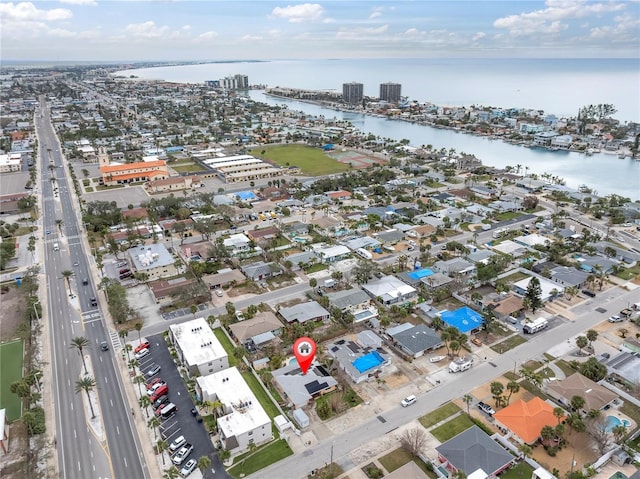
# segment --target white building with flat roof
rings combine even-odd
[[[148,279],[153,280],[175,276],[179,273],[175,264],[175,260],[164,245],[159,243],[155,243],[146,245],[137,246],[126,251],[136,272],[148,275]]]
[[[222,413],[216,420],[222,447],[235,453],[248,449],[251,444],[260,444],[273,439],[271,421],[267,414],[236,367],[232,367],[221,371],[196,378],[196,397],[202,401],[220,401]]]
[[[204,376],[229,368],[228,356],[222,345],[216,337],[205,319],[201,317],[181,324],[170,325],[170,337],[176,348],[178,356],[191,377],[198,374]]]

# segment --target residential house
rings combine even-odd
[[[196,285],[197,281],[193,278],[178,277],[173,279],[165,280],[159,280],[147,283],[156,304],[169,304],[173,301],[173,297],[185,288]]]
[[[392,339],[394,345],[405,355],[411,358],[416,359],[424,355],[425,352],[431,351],[440,348],[443,344],[439,334],[433,329],[423,324],[413,325],[409,323],[404,323],[400,325],[386,330],[386,334]]]
[[[486,475],[480,477],[496,477],[515,463],[516,458],[508,452],[476,425],[469,428],[435,448],[438,454],[438,459],[447,470],[453,475],[458,471],[464,472],[468,478],[474,473],[479,470],[483,471]]]
[[[443,322],[449,327],[454,327],[462,333],[466,334],[480,329],[484,322],[482,315],[467,306],[464,306],[453,311],[445,311],[441,312],[440,316]]]
[[[263,262],[265,261],[259,261],[246,265],[242,266],[241,269],[245,276],[250,280],[257,281],[280,275],[282,272],[281,268],[274,262],[268,263]]]
[[[490,250],[486,249],[477,249],[475,247],[473,251],[466,255],[466,259],[472,263],[476,264],[480,263],[485,265],[489,263],[489,261],[492,257],[496,255],[496,253]]]
[[[216,337],[205,319],[201,317],[186,322],[169,326],[170,338],[176,349],[178,358],[184,366],[188,375],[192,377],[200,375],[205,376],[215,372],[224,370],[229,367],[228,355],[222,345]]]
[[[486,307],[492,309],[498,319],[505,320],[508,316],[518,317],[524,309],[524,303],[523,298],[511,293],[505,296],[500,296],[486,303]]]
[[[521,201],[515,200],[498,200],[490,203],[486,206],[492,210],[500,212],[514,212],[521,211],[524,209]]]
[[[570,267],[564,266],[560,266],[553,268],[550,272],[551,276],[550,280],[563,286],[564,288],[571,287],[581,288],[589,275],[587,272]]]
[[[377,239],[369,236],[364,236],[362,237],[358,237],[348,241],[344,244],[352,251],[356,252],[355,251],[361,248],[363,249],[372,250],[381,246],[381,242]]]
[[[623,345],[623,350],[605,363],[610,374],[630,384],[640,384],[640,353],[640,348],[636,349]]]
[[[287,223],[283,224],[283,228],[286,234],[293,238],[297,236],[303,236],[309,234],[309,227],[307,224],[300,221],[294,221]]]
[[[343,312],[349,312],[353,314],[355,323],[369,320],[378,316],[378,311],[374,304],[372,299],[362,290],[358,288],[352,288],[335,292],[327,294],[330,306],[338,309]]]
[[[324,193],[324,195],[328,198],[333,201],[343,201],[351,199],[352,194],[348,191],[342,190],[337,190],[335,191],[329,191]]]
[[[391,364],[391,356],[381,348],[374,348],[360,344],[350,340],[342,339],[327,345],[327,353],[336,360],[338,368],[343,371],[356,384],[373,377],[378,378],[383,372],[384,368]],[[375,335],[375,333],[368,331],[370,333]]]
[[[222,404],[219,415],[216,422],[222,448],[236,453],[249,449],[254,445],[258,445],[273,439],[271,420],[258,400],[236,367],[232,367],[223,371],[196,378],[196,398],[201,401],[218,402]]]
[[[230,325],[229,329],[233,338],[250,351],[267,343],[273,340],[281,334],[282,324],[275,315],[275,314],[269,311],[257,313],[253,318],[237,322]]]
[[[338,383],[326,370],[326,369],[315,360],[305,375],[303,374],[297,362],[295,360],[272,373],[274,385],[284,400],[294,407],[299,408],[306,406],[312,400],[330,392],[336,389]]]
[[[320,260],[314,251],[304,251],[300,253],[295,253],[290,255],[285,258],[285,261],[290,261],[294,267],[293,269],[299,269],[300,265],[316,263]]]
[[[346,246],[340,245],[335,246],[315,248],[313,249],[317,255],[323,263],[332,263],[346,258],[350,256],[351,252]]]
[[[564,287],[543,277],[536,276],[540,282],[541,292],[542,290],[541,299],[543,303],[544,303],[552,299],[556,296],[564,292]],[[513,291],[518,295],[524,297],[526,293],[528,285],[532,278],[533,277],[528,277],[517,282],[512,285]]]
[[[234,283],[237,284],[244,282],[246,278],[244,274],[240,270],[228,268],[224,268],[217,271],[216,273],[202,276],[202,280],[211,290],[226,287]]]
[[[309,301],[311,302],[300,303],[290,307],[283,307],[278,310],[279,315],[288,323],[296,322],[302,324],[308,321],[322,321],[326,323],[329,321],[330,313],[318,303],[315,301]]]
[[[331,216],[316,216],[318,217],[311,218],[308,222],[308,224],[313,225],[315,230],[320,234],[325,236],[334,237],[338,236],[343,227],[342,223],[337,219]]]
[[[520,399],[500,410],[494,414],[494,420],[499,429],[511,432],[513,437],[519,442],[531,445],[537,441],[544,426],[549,426],[554,427],[560,422],[564,420],[564,415],[559,418],[554,415],[554,409],[553,405],[538,397],[532,399],[527,401]]]
[[[370,297],[386,306],[398,305],[399,306],[408,303],[416,302],[418,298],[417,290],[411,286],[406,284],[394,276],[388,275],[365,284],[361,287]]]
[[[270,226],[270,227],[251,230],[247,231],[247,236],[255,242],[264,241],[268,241],[273,239],[277,237],[279,233],[279,229],[274,226]]]
[[[594,273],[598,269],[604,273],[609,274],[613,272],[615,266],[617,266],[620,262],[601,256],[584,255],[578,259],[580,269],[585,271],[589,273]]]
[[[451,258],[453,259],[442,261],[437,261],[434,265],[434,270],[443,274],[451,276],[461,275],[464,276],[471,276],[475,272],[476,268],[474,264],[462,258]]]
[[[577,372],[564,379],[552,382],[547,384],[545,391],[548,395],[560,403],[564,408],[571,408],[571,399],[575,396],[579,396],[583,398],[585,403],[580,413],[585,416],[592,410],[600,411],[607,409],[612,406],[619,396],[612,391]]]
[[[483,185],[474,185],[468,189],[477,196],[485,199],[489,199],[497,196],[498,192],[495,188],[491,188]]]
[[[388,230],[374,234],[376,239],[383,244],[392,245],[396,244],[404,239],[404,235],[401,231],[394,229],[390,229],[392,230]]]
[[[223,239],[223,246],[229,251],[232,256],[236,256],[250,251],[251,250],[252,240],[242,233],[239,233],[228,236],[230,237]]]

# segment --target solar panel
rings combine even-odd
[[[327,383],[326,382],[320,383],[318,381],[314,381],[305,385],[305,387],[311,396],[312,395],[321,390],[327,387]]]

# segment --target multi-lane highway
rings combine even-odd
[[[93,265],[86,253],[79,213],[73,201],[73,185],[67,176],[58,140],[52,127],[46,102],[42,99],[36,117],[41,172],[42,222],[44,245],[44,273],[46,279],[51,352],[52,383],[54,402],[59,476],[67,478],[145,478],[149,476],[131,416],[131,407],[124,398],[122,381],[117,372],[115,348],[119,347],[119,335],[108,330],[99,307],[91,304],[97,292],[92,273]],[[97,384],[97,394],[100,406],[94,405],[97,418],[91,421],[91,412],[85,407],[85,393],[76,394],[76,381],[82,378],[84,373],[78,351],[70,347],[71,339],[83,335],[91,344],[85,353]],[[99,345],[104,339],[112,346],[108,351],[101,351]],[[64,270],[74,272],[67,283],[63,276]]]

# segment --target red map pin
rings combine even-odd
[[[306,374],[315,356],[316,350],[316,344],[310,337],[301,337],[293,344],[293,351],[304,376]]]

